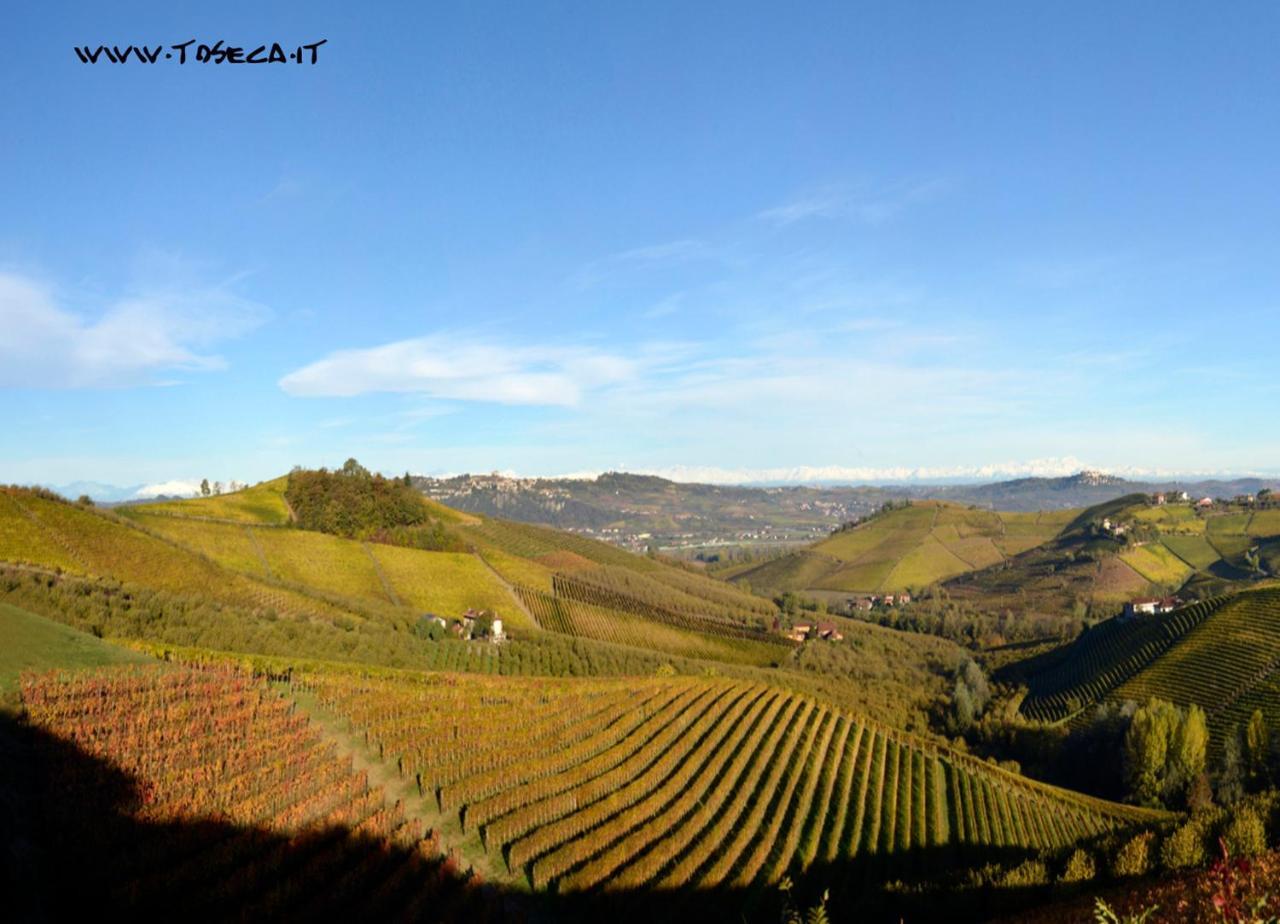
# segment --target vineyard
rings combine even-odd
[[[608,544],[573,534],[535,525],[486,518],[472,525],[468,525],[460,531],[483,551],[490,547],[519,558],[535,559],[558,552],[568,551],[597,564],[627,567],[640,571],[658,571],[663,567],[659,562],[632,554]]]
[[[170,916],[182,912],[247,919],[320,917],[348,911],[376,917],[465,917],[480,894],[399,803],[391,804],[286,700],[236,673],[150,668],[104,670],[69,676],[28,676],[21,695],[28,722],[38,829],[58,844],[60,869],[76,869],[76,893],[93,896],[100,907]]]
[[[284,496],[288,477],[280,477],[236,492],[176,501],[161,501],[136,506],[131,509],[156,514],[226,520],[238,522],[277,525],[287,524],[292,519]]]
[[[1174,588],[1178,587],[1190,577],[1194,569],[1169,548],[1159,543],[1130,547],[1120,554],[1121,559],[1153,585]]]
[[[542,628],[553,632],[668,653],[682,657],[707,658],[732,663],[764,665],[777,662],[787,654],[789,647],[774,640],[766,641],[732,634],[710,633],[689,628],[689,619],[660,619],[596,605],[569,597],[560,597],[530,588],[515,586],[516,593]]]
[[[926,586],[954,576],[989,567],[1056,538],[1073,514],[1069,511],[1034,513],[1010,513],[968,508],[940,502],[921,502],[879,514],[851,529],[845,529],[805,549],[733,574],[732,580],[772,593],[784,591],[824,590],[856,593],[893,592]]]
[[[1088,630],[1072,643],[1016,667],[1017,675],[1010,679],[1025,679],[1030,690],[1020,706],[1022,714],[1037,721],[1061,721],[1101,699],[1155,661],[1217,611],[1224,601],[1221,597],[1179,608],[1171,613],[1128,619],[1118,617],[1106,621]]]
[[[7,545],[0,553],[3,559],[81,574],[110,576],[118,580],[136,582],[158,590],[203,596],[227,604],[309,618],[349,618],[350,614],[326,601],[287,587],[265,583],[247,574],[228,571],[203,553],[186,548],[160,534],[138,526],[128,520],[20,491],[0,493],[0,537]],[[219,524],[201,524],[221,528]]]
[[[1025,682],[1030,690],[1020,706],[1022,714],[1034,720],[1059,721],[1081,713],[1088,705],[1102,700],[1146,702],[1151,696],[1182,705],[1197,703],[1207,712],[1212,739],[1218,744],[1234,724],[1246,722],[1253,709],[1259,708],[1274,719],[1280,719],[1269,693],[1280,678],[1280,589],[1255,590],[1199,602],[1164,615],[1109,620],[1085,632],[1077,641],[1012,669],[1004,679]]]
[[[1219,608],[1210,619],[1203,621],[1177,645],[1112,691],[1111,698],[1144,701],[1153,696],[1182,705],[1196,703],[1206,710],[1213,739],[1220,741],[1238,702],[1258,701],[1257,691],[1266,689],[1280,667],[1280,590],[1271,589],[1240,593]],[[1244,712],[1242,721],[1247,721],[1249,712]],[[1266,712],[1275,712],[1261,703]]]
[[[653,586],[654,582],[644,582],[644,576],[609,569],[594,569],[572,575],[556,574],[553,580],[553,590],[556,597],[627,612],[640,617],[690,630],[728,637],[766,640],[770,638],[763,617],[718,608],[713,605],[674,591],[662,593],[662,585]]]
[[[534,886],[562,891],[738,887],[771,882],[812,865],[873,858],[886,874],[907,875],[923,849],[944,850],[960,862],[994,848],[1028,851],[1070,844],[1090,835],[1163,816],[1041,785],[971,758],[936,748],[799,695],[750,682],[696,679],[600,681],[499,681],[462,677],[401,682],[322,674],[296,679],[434,799]]]
[[[487,519],[461,532],[473,540],[479,552],[513,583],[530,584],[526,575],[507,573],[513,558],[614,589],[625,588],[625,592],[649,603],[673,610],[718,615],[737,620],[771,617],[777,610],[770,601],[715,579],[655,559],[633,554],[599,541],[542,527],[507,521]]]

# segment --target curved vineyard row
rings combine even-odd
[[[381,916],[419,916],[468,907],[479,895],[455,871],[456,861],[440,857],[436,837],[424,838],[420,822],[406,818],[402,804],[387,805],[380,788],[375,788],[283,698],[233,672],[116,668],[84,674],[24,677],[21,696],[31,733],[29,761],[41,831],[57,843],[61,868],[77,870],[77,890],[109,909],[171,914],[185,909],[207,917],[225,913],[248,919],[376,909]]]
[[[733,663],[764,665],[776,662],[786,655],[786,648],[777,637],[772,637],[767,641],[722,634],[711,634],[666,622],[565,597],[560,597],[520,585],[513,585],[514,591],[542,628],[553,632],[589,638],[612,643],[665,652],[683,657],[706,658]]]
[[[1177,646],[1114,690],[1111,698],[1144,701],[1153,696],[1182,705],[1196,703],[1206,710],[1213,739],[1219,741],[1230,723],[1241,719],[1235,704],[1257,700],[1256,690],[1266,688],[1268,679],[1280,668],[1280,590],[1271,589],[1240,593],[1219,608],[1215,614],[1187,635]]]
[[[565,891],[732,886],[774,881],[811,864],[874,855],[887,871],[902,871],[921,847],[977,852],[993,847],[1031,850],[1065,845],[1107,830],[1164,817],[1039,784],[975,759],[927,744],[797,694],[750,682],[710,679],[539,682],[455,678],[448,684],[402,682],[336,675],[313,675],[295,680],[313,690],[324,707],[345,718],[468,827],[479,831],[487,850],[500,851],[512,870],[525,872],[534,886]],[[512,716],[546,716],[536,722],[511,723]]]
[[[695,609],[683,610],[672,609],[645,595],[633,596],[632,585],[614,582],[607,577],[596,579],[588,576],[599,572],[583,572],[572,577],[557,573],[553,578],[554,597],[561,599],[570,600],[619,611],[678,628],[731,638],[738,638],[770,642],[783,647],[788,647],[781,637],[768,632],[760,621],[753,619],[745,621]]]
[[[745,611],[676,590],[650,576],[630,571],[624,568],[598,567],[554,575],[553,583],[556,594],[621,609],[633,609],[642,615],[650,611],[663,614],[668,618],[694,619],[699,623],[756,633],[762,633],[768,617],[759,612]]]
[[[1099,700],[1153,663],[1216,612],[1227,598],[1219,597],[1182,607],[1167,614],[1126,619],[1118,617],[1106,621],[1088,630],[1075,641],[1042,657],[1025,668],[1029,691],[1020,707],[1022,714],[1037,721],[1060,721],[1078,712],[1091,703]]]

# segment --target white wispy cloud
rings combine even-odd
[[[284,392],[296,397],[347,397],[375,393],[417,394],[442,399],[516,405],[576,406],[587,391],[629,379],[636,373],[636,362],[620,355],[582,347],[550,346],[510,346],[463,335],[436,334],[363,349],[340,350],[284,376],[279,383]]]
[[[610,254],[586,264],[573,273],[569,280],[573,287],[583,289],[592,287],[619,273],[634,272],[646,269],[662,269],[694,261],[719,259],[719,250],[708,242],[693,238],[682,238],[639,246]]]
[[[922,181],[904,182],[885,186],[856,188],[845,186],[827,187],[762,211],[756,217],[780,227],[815,218],[855,220],[868,224],[879,224],[897,215],[912,205],[929,199],[941,193],[946,185],[941,179],[931,179]]]
[[[208,350],[219,342],[235,337],[262,323],[267,313],[262,307],[237,296],[221,286],[175,290],[146,290],[111,301],[95,313],[69,309],[51,285],[22,274],[0,271],[0,387],[81,388],[171,383],[174,372],[206,372],[225,368],[225,359]]]

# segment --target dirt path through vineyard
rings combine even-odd
[[[289,695],[322,732],[337,743],[340,751],[352,754],[354,769],[367,771],[370,786],[382,786],[389,801],[402,800],[407,815],[420,818],[426,830],[439,830],[441,837],[441,850],[446,851],[451,848],[459,854],[463,867],[472,866],[489,882],[499,882],[517,888],[528,888],[527,878],[509,873],[501,855],[486,852],[475,831],[463,832],[456,813],[440,813],[434,794],[420,795],[415,781],[400,774],[393,755],[381,756],[376,748],[365,743],[362,735],[352,732],[347,721],[332,714],[321,705],[313,694],[287,688],[282,691]]]

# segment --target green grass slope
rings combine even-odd
[[[26,671],[68,670],[109,665],[148,662],[153,660],[134,651],[111,644],[91,635],[9,604],[0,603],[0,700],[16,692],[21,674]]]

